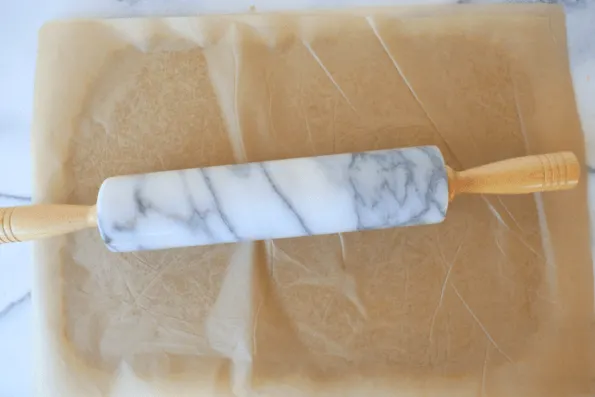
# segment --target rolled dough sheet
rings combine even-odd
[[[339,395],[568,396],[587,391],[591,365],[589,356],[593,287],[585,184],[572,191],[532,196],[496,197],[461,197],[451,205],[446,221],[439,225],[262,242],[123,254],[109,253],[94,230],[35,243],[38,386],[43,396],[188,396],[207,395],[318,396]],[[41,30],[35,100],[34,140],[36,202],[93,204],[102,179],[115,175],[426,144],[440,145],[450,166],[468,167],[513,156],[571,149],[583,160],[583,139],[576,113],[568,67],[563,10],[555,6],[514,6],[443,8],[395,8],[316,13],[210,16],[191,18],[94,20],[51,23]]]

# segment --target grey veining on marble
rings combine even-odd
[[[0,192],[0,199],[7,200],[13,200],[20,203],[27,203],[31,201],[31,198],[27,196],[17,195],[6,193],[4,193]]]
[[[448,203],[448,185],[444,162],[438,147],[427,146],[417,148],[397,149],[212,167],[138,175],[114,177],[105,181],[100,190],[97,204],[99,229],[108,247],[115,251],[129,251],[293,237],[436,223],[444,220]]]
[[[10,313],[12,310],[18,307],[23,303],[27,301],[31,298],[31,293],[29,292],[15,300],[8,303],[4,308],[0,309],[0,320]]]

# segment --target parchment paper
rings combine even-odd
[[[39,396],[322,396],[333,395],[416,396],[570,396],[588,392],[591,366],[592,277],[585,184],[572,191],[531,196],[457,198],[442,225],[273,241],[124,254],[109,253],[95,230],[36,243],[37,384]],[[34,143],[37,202],[93,204],[102,179],[114,175],[427,144],[439,144],[449,165],[460,168],[527,154],[571,149],[583,160],[583,139],[576,113],[568,67],[563,11],[556,6],[512,6],[397,8],[287,14],[211,16],[190,18],[97,20],[52,23],[41,29],[35,102]]]

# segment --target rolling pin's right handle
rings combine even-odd
[[[578,159],[572,152],[558,152],[548,154],[528,156],[505,160],[485,165],[459,172],[454,171],[447,167],[449,183],[449,200],[453,199],[455,195],[463,193],[496,194],[516,194],[563,190],[571,189],[576,186],[579,180],[581,169]]]
[[[35,205],[16,207],[0,208],[0,244],[40,239],[42,238],[61,235],[96,226],[97,224],[96,210],[94,206],[60,205]]]

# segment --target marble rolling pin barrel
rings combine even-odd
[[[510,159],[460,172],[454,171],[446,166],[440,150],[433,146],[407,148],[192,169],[113,177],[104,181],[99,192],[96,206],[46,205],[0,208],[0,242],[7,243],[59,235],[97,226],[101,236],[110,250],[120,252],[303,236],[438,223],[444,220],[449,202],[459,193],[502,194],[516,194],[570,189],[578,183],[580,168],[577,158],[570,151]]]

